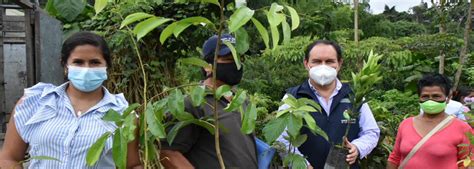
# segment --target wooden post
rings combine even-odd
[[[35,72],[36,68],[35,63],[35,57],[34,52],[35,54],[34,39],[34,28],[33,30],[34,22],[34,13],[33,9],[26,9],[25,12],[25,31],[26,39],[25,37],[26,53],[26,66],[27,82],[27,86],[31,86],[35,84],[36,80]]]
[[[358,24],[358,12],[359,0],[354,0],[354,41],[356,45],[357,48],[358,46],[359,39]]]
[[[0,126],[0,133],[2,133],[6,130],[5,128],[4,121],[7,121],[6,116],[6,108],[5,103],[6,105],[5,98],[5,88],[4,69],[4,62],[3,35],[3,28],[4,24],[3,22],[4,12],[4,8],[2,7],[0,7]],[[3,140],[3,138],[0,138],[0,140]]]

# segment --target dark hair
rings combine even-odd
[[[83,31],[75,33],[65,40],[62,46],[61,53],[61,64],[64,66],[62,67],[66,66],[67,61],[70,56],[71,52],[78,46],[85,45],[91,45],[96,47],[100,49],[108,67],[111,67],[112,64],[110,50],[104,38],[94,33],[85,31]]]
[[[462,97],[466,97],[466,96],[470,95],[471,92],[474,92],[474,89],[470,89],[466,87],[463,86],[458,89],[458,90],[453,93],[453,100],[457,100],[456,101],[462,102]]]
[[[307,60],[309,59],[311,50],[317,45],[321,44],[333,46],[332,47],[336,50],[337,54],[337,60],[340,61],[342,60],[342,49],[339,44],[338,44],[335,42],[327,40],[316,40],[316,41],[307,46],[305,56],[305,60]]]
[[[423,87],[438,86],[442,89],[445,95],[448,96],[450,92],[451,88],[451,80],[449,79],[445,76],[438,73],[430,73],[423,75],[423,77],[419,80],[417,85],[418,91],[418,95],[420,95],[423,88]]]

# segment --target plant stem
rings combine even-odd
[[[182,85],[167,89],[154,96],[149,99],[151,101],[152,101],[158,97],[172,90],[186,87],[190,86],[194,86],[201,85],[200,83],[193,83],[191,84],[186,84]]]
[[[133,44],[135,51],[139,60],[140,68],[142,72],[143,78],[143,86],[144,84],[143,91],[143,106],[145,110],[147,107],[147,79],[146,74],[140,52],[138,48],[138,43],[131,34],[130,34]],[[144,137],[144,141],[145,147],[144,154],[145,154],[143,159],[144,165],[144,169],[147,169],[149,164],[148,163],[148,142],[147,131],[147,126],[146,122],[141,125],[143,125],[144,133],[143,131]],[[146,113],[142,113],[143,118],[146,119]]]
[[[349,118],[348,123],[346,127],[346,130],[344,136],[343,135],[342,145],[344,145],[344,138],[347,138],[348,133],[350,128],[352,119],[350,119]]]
[[[131,39],[133,43],[133,47],[137,55],[142,73],[143,77],[143,94],[142,94],[144,105],[143,103],[143,108],[146,109],[147,105],[147,78],[144,66],[142,59],[141,54],[138,48],[138,43],[135,39],[129,26],[126,26],[127,32],[130,36],[130,40]],[[144,122],[145,123],[141,124],[144,127],[140,127],[140,130],[145,130],[143,131],[144,135],[144,146],[145,146],[143,162],[144,164],[144,169],[148,169],[149,167],[148,156],[148,147],[147,126],[146,122]],[[145,119],[144,121],[146,121],[146,117],[146,113],[142,113],[143,119]],[[123,20],[124,20],[123,16],[119,13],[119,17]],[[158,139],[158,144],[160,144]],[[135,138],[138,139],[139,137]]]
[[[217,41],[216,48],[214,52],[214,57],[213,62],[212,73],[213,91],[215,97],[216,95],[217,86],[216,75],[217,59],[219,50],[220,50],[221,41],[221,37],[225,21],[223,8],[224,6],[224,0],[220,0],[220,21],[219,25]],[[214,120],[215,132],[214,138],[216,154],[220,165],[221,169],[225,169],[225,167],[224,163],[220,149],[220,144],[219,133],[220,135],[219,128],[219,115],[217,111],[217,104],[218,100],[214,98],[214,104],[213,102],[214,107],[213,110],[215,122]]]

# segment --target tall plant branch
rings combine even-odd
[[[432,4],[435,8],[438,14],[439,18],[439,33],[441,34],[445,34],[446,32],[446,17],[445,10],[446,0],[440,0],[439,5],[439,6],[432,0]],[[444,74],[445,64],[445,60],[446,54],[444,50],[442,49],[440,50],[439,63],[439,72],[440,74]]]
[[[217,34],[218,35],[217,40],[216,49],[215,47],[214,55],[212,71],[212,81],[213,85],[212,89],[214,94],[214,96],[216,96],[217,84],[216,74],[217,70],[217,59],[221,44],[221,40],[222,32],[224,28],[225,19],[224,12],[224,0],[220,0],[220,17],[219,26]],[[219,134],[220,136],[219,127],[219,114],[217,110],[217,104],[218,100],[214,98],[213,107],[213,112],[215,121],[214,122],[215,129],[215,133],[214,137],[216,154],[218,159],[219,164],[221,168],[221,169],[225,169],[225,165],[222,156],[220,149],[220,141]]]
[[[143,78],[143,85],[144,83],[143,92],[143,107],[146,108],[147,106],[147,79],[146,74],[142,60],[141,55],[138,48],[138,43],[134,38],[132,34],[131,37],[134,47],[135,52],[136,51],[138,59],[139,59],[140,68],[142,72]],[[148,150],[148,143],[147,130],[146,132],[147,127],[147,123],[143,123],[143,128],[145,131],[143,132],[144,136],[145,148],[144,152],[145,156],[143,159],[144,165],[144,169],[147,169],[149,164],[148,163],[148,155],[149,157]],[[142,113],[143,118],[146,119],[146,113]]]
[[[470,39],[471,28],[472,20],[472,13],[473,5],[474,3],[471,2],[468,8],[467,19],[465,24],[464,37],[464,43],[462,48],[460,52],[459,61],[459,65],[457,69],[457,71],[455,75],[455,79],[453,89],[453,91],[456,91],[459,84],[460,78],[462,71],[463,65],[464,65],[467,52]]]
[[[138,48],[138,43],[134,36],[130,27],[126,25],[127,32],[129,35],[133,43],[133,47],[137,55],[139,62],[143,78],[143,95],[142,93],[143,101],[143,108],[145,109],[147,106],[147,78],[144,66],[142,59],[141,54]],[[144,164],[144,169],[148,169],[149,165],[148,159],[149,155],[148,152],[149,146],[148,148],[148,143],[147,130],[146,132],[147,127],[147,123],[140,124],[144,126],[143,127],[144,133],[143,131],[144,137],[145,146],[143,162]],[[145,120],[146,118],[146,113],[142,113],[141,115]],[[125,19],[119,13],[121,20]],[[159,145],[159,140],[158,143]]]
[[[358,18],[358,14],[359,0],[354,0],[354,41],[356,45],[357,48],[359,45],[359,40],[358,23],[359,19]]]

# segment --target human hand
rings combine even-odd
[[[312,169],[314,168],[310,165],[308,165],[307,169]]]
[[[356,145],[349,142],[347,138],[345,136],[344,140],[344,144],[347,149],[348,147],[349,152],[347,156],[346,157],[346,162],[347,162],[351,165],[355,163],[359,154],[358,150]]]

